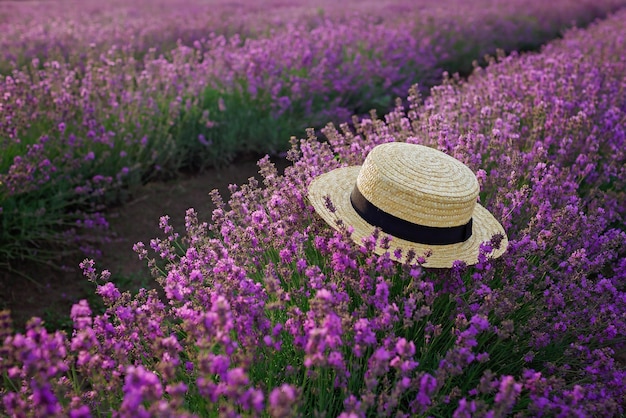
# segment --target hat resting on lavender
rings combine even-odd
[[[359,244],[363,238],[371,236],[376,227],[391,237],[390,248],[392,258],[402,262],[411,248],[419,256],[429,254],[423,267],[450,268],[455,260],[461,260],[470,265],[478,263],[479,246],[498,234],[502,236],[500,246],[489,255],[494,258],[499,257],[506,251],[508,239],[502,226],[489,211],[478,203],[479,185],[475,174],[460,161],[438,150],[422,145],[394,142],[377,145],[367,156],[362,166],[355,166],[338,168],[315,178],[309,186],[308,197],[316,212],[329,224],[337,229],[337,219],[342,220],[343,224],[353,228],[352,239]],[[392,251],[398,248],[402,250],[401,259],[397,259]],[[381,254],[388,251],[377,246],[374,252]],[[331,200],[334,212],[326,204],[327,196]]]

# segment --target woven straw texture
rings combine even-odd
[[[375,228],[360,217],[350,204],[350,195],[356,183],[365,198],[384,211],[397,217],[421,225],[439,227],[450,227],[464,224],[473,218],[472,236],[465,242],[447,245],[428,245],[411,242],[391,236],[391,252],[397,248],[402,249],[403,257],[396,261],[403,261],[409,249],[414,249],[418,256],[431,253],[423,266],[435,268],[449,268],[455,260],[464,260],[468,265],[476,264],[480,244],[491,239],[493,235],[500,234],[504,237],[500,248],[492,253],[491,257],[498,257],[504,253],[508,244],[504,229],[488,210],[476,203],[479,191],[477,179],[470,169],[459,161],[437,150],[420,145],[401,143],[387,143],[376,147],[370,152],[362,166],[339,168],[315,178],[309,187],[309,199],[316,211],[327,223],[336,228],[338,219],[355,228],[351,238],[358,243],[372,234]],[[329,197],[336,211],[332,213],[325,204],[325,196]],[[386,251],[377,247],[376,252],[380,254]]]

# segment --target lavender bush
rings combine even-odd
[[[0,2],[0,73],[0,240],[1,268],[11,267],[18,259],[38,263],[69,249],[95,250],[91,244],[108,228],[103,209],[113,203],[122,202],[134,186],[156,177],[172,177],[182,168],[195,170],[229,162],[238,152],[284,152],[288,137],[304,127],[344,121],[353,113],[363,114],[372,108],[388,111],[393,97],[404,94],[415,81],[425,88],[439,81],[442,67],[452,71],[469,69],[473,60],[502,47],[507,50],[539,45],[573,22],[586,23],[626,4],[623,0],[584,1],[562,0],[551,2],[520,0],[500,3],[484,0],[477,2],[435,1],[342,2],[342,8],[333,2],[275,4],[261,8],[255,2],[212,4],[166,0],[128,3],[115,0],[106,7],[94,1],[76,3],[58,2]]]
[[[327,125],[324,143],[314,137],[292,142],[291,166],[280,176],[267,157],[259,162],[262,184],[253,179],[241,187],[232,185],[229,202],[213,191],[215,206],[211,223],[199,223],[194,209],[188,210],[184,237],[172,229],[165,215],[161,220],[162,237],[134,247],[140,258],[147,260],[163,292],[142,290],[134,297],[118,290],[104,270],[99,276],[92,261],[84,260],[82,267],[109,308],[104,315],[94,316],[85,300],[72,307],[74,334],[49,333],[35,317],[23,335],[12,333],[7,311],[0,318],[3,408],[8,415],[56,416],[285,416],[322,414],[346,417],[379,416],[614,416],[625,413],[626,381],[626,287],[626,189],[625,74],[626,12],[586,30],[575,30],[537,54],[501,58],[463,83],[449,77],[423,104],[416,88],[410,90],[408,111],[401,106],[383,118],[356,119],[353,127]],[[503,223],[510,240],[508,253],[494,261],[488,256],[499,240],[483,243],[479,263],[471,268],[459,261],[448,271],[420,267],[427,254],[412,254],[403,266],[390,261],[390,252],[379,257],[371,251],[377,242],[389,246],[389,240],[377,233],[356,247],[349,238],[350,226],[337,233],[316,216],[306,198],[307,186],[315,176],[342,165],[360,164],[371,147],[389,141],[404,141],[434,146],[462,160],[476,172],[481,184],[481,201]]]

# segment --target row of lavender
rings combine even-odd
[[[91,416],[97,414],[124,416],[229,416],[270,414],[279,417],[325,413],[329,416],[501,416],[517,412],[530,416],[618,416],[626,411],[626,202],[626,11],[586,30],[573,30],[538,54],[506,57],[475,73],[467,83],[448,79],[422,104],[415,88],[411,90],[409,111],[400,107],[383,118],[355,121],[355,128],[326,126],[327,143],[312,137],[294,142],[288,157],[295,163],[281,177],[266,157],[259,163],[263,181],[232,188],[228,205],[214,192],[215,210],[210,224],[198,223],[194,209],[188,211],[184,237],[170,228],[166,215],[161,221],[164,237],[135,246],[140,258],[147,260],[167,299],[164,304],[155,291],[141,291],[136,297],[120,293],[104,271],[98,278],[91,261],[82,263],[87,276],[100,283],[97,290],[109,308],[104,315],[94,317],[85,301],[72,307],[75,334],[47,333],[38,319],[32,319],[25,334],[12,334],[6,312],[1,320],[3,405],[8,414]],[[404,141],[437,147],[463,161],[478,174],[482,203],[503,223],[510,241],[507,253],[494,261],[487,256],[498,241],[483,244],[479,263],[471,268],[458,263],[449,271],[420,268],[420,254],[402,266],[372,252],[374,244],[385,237],[374,235],[359,248],[349,240],[349,231],[335,232],[316,216],[306,198],[307,186],[315,176],[342,165],[360,164],[373,146],[390,141]]]
[[[0,67],[9,72],[0,77],[0,256],[2,268],[19,259],[41,262],[64,250],[81,247],[85,252],[108,224],[102,212],[110,204],[124,200],[129,188],[154,176],[172,176],[182,167],[195,169],[227,162],[238,152],[278,152],[287,148],[287,139],[305,127],[333,120],[342,121],[354,112],[363,114],[371,108],[388,109],[396,95],[404,95],[411,84],[434,85],[443,68],[458,69],[471,66],[471,61],[499,47],[509,49],[538,44],[554,36],[562,27],[575,21],[584,23],[626,4],[624,0],[581,1],[563,0],[548,3],[534,0],[460,2],[456,0],[411,2],[401,1],[350,3],[317,2],[317,9],[306,2],[262,8],[252,2],[235,5],[165,0],[157,2],[115,2],[103,8],[100,2],[64,3],[48,2],[0,2],[0,49],[5,55]]]
[[[70,60],[94,47],[104,51],[114,45],[142,54],[152,47],[164,52],[179,40],[188,45],[212,32],[221,35],[237,35],[247,38],[263,37],[270,32],[290,26],[313,27],[326,16],[345,20],[355,14],[366,14],[391,23],[405,22],[412,19],[418,27],[416,35],[441,36],[457,47],[464,47],[457,41],[469,38],[482,41],[480,47],[485,47],[501,37],[509,44],[512,33],[518,35],[520,44],[538,42],[537,36],[556,33],[561,28],[573,23],[584,24],[624,5],[620,0],[582,1],[560,0],[549,5],[537,1],[519,0],[504,3],[490,0],[480,0],[471,4],[455,0],[436,2],[429,0],[346,1],[339,3],[328,0],[266,1],[261,4],[253,1],[235,2],[221,0],[209,2],[194,0],[140,0],[131,4],[121,0],[111,0],[105,7],[99,2],[91,0],[83,2],[59,2],[43,0],[28,3],[9,1],[0,4],[0,27],[4,36],[0,41],[2,69],[12,65],[19,66],[29,63],[32,58],[46,59],[56,55]]]

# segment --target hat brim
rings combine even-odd
[[[476,264],[478,260],[479,248],[482,242],[489,241],[495,234],[501,234],[503,238],[499,248],[491,252],[491,257],[496,258],[504,253],[508,245],[508,239],[502,226],[489,211],[477,203],[474,210],[473,217],[472,236],[467,240],[458,244],[440,245],[431,245],[416,243],[391,236],[390,251],[392,258],[396,259],[393,253],[398,248],[402,250],[402,257],[396,261],[403,261],[409,250],[413,249],[418,257],[430,252],[423,266],[433,268],[450,268],[455,260],[461,260],[470,265]],[[370,237],[376,228],[362,219],[352,206],[350,196],[360,170],[361,166],[351,166],[336,169],[319,176],[313,180],[309,187],[308,194],[309,199],[318,214],[330,225],[337,229],[337,220],[341,219],[345,225],[353,227],[352,239],[360,244],[363,238]],[[325,202],[326,195],[330,198],[336,212],[331,212]],[[375,252],[380,255],[387,251],[377,246]]]

